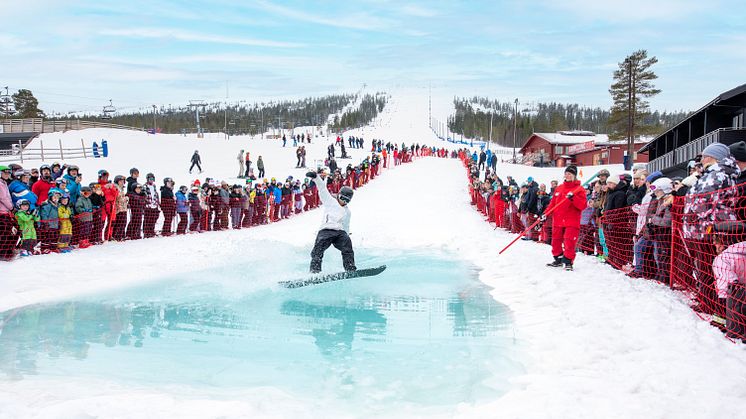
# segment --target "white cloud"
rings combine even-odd
[[[141,38],[146,39],[155,38],[172,39],[182,41],[188,41],[212,43],[283,48],[293,48],[302,47],[303,44],[266,40],[243,37],[216,35],[185,31],[176,29],[160,28],[145,28],[119,29],[102,30],[101,34],[107,36],[113,36],[131,38]]]
[[[399,12],[408,15],[418,17],[434,17],[440,14],[436,11],[419,5],[408,4],[410,5],[405,5],[400,7]]]
[[[349,29],[370,30],[385,30],[391,26],[390,22],[375,16],[365,13],[359,13],[343,16],[327,17],[305,12],[299,9],[282,6],[262,0],[257,0],[254,4],[258,8],[267,12],[293,19],[322,25]]]
[[[652,20],[673,20],[718,7],[719,0],[712,0],[708,2],[699,0],[627,0],[623,2],[591,0],[565,0],[559,1],[547,0],[544,5],[553,9],[565,10],[585,19],[609,21],[623,23]]]

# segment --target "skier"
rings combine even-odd
[[[319,196],[323,204],[324,212],[323,221],[317,235],[314,247],[311,253],[310,273],[317,273],[321,272],[322,261],[324,252],[332,245],[342,253],[343,265],[346,272],[355,271],[354,253],[349,235],[349,225],[351,213],[347,205],[353,197],[353,190],[348,187],[342,187],[337,197],[333,197],[327,188],[326,181],[327,174],[322,170],[318,173],[310,171],[306,174],[317,187]]]
[[[541,221],[545,221],[548,213],[552,213],[553,220],[552,229],[552,254],[555,260],[546,266],[557,267],[565,266],[565,270],[572,271],[575,257],[575,250],[579,234],[581,213],[587,205],[585,190],[577,179],[577,166],[571,165],[566,167],[564,174],[564,182],[557,187],[547,209],[541,217]]]
[[[192,164],[189,170],[190,175],[191,174],[194,167],[196,165],[200,173],[202,173],[202,170],[200,165],[201,163],[201,159],[198,153],[198,149],[197,151],[196,149],[191,159]]]
[[[237,157],[239,168],[238,178],[242,178],[244,176],[245,170],[244,166],[245,162],[244,155],[244,150],[240,150]]]

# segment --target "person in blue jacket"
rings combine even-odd
[[[14,207],[19,200],[24,199],[28,200],[30,206],[29,211],[33,211],[36,207],[38,198],[31,190],[29,185],[30,175],[29,171],[17,170],[14,174],[14,179],[8,186]]]
[[[475,150],[472,155],[472,159],[475,164],[476,164],[478,160],[478,156]]]
[[[74,165],[67,166],[67,173],[62,177],[66,180],[66,184],[67,192],[70,197],[70,206],[73,208],[80,194],[79,171],[78,166]]]
[[[175,194],[176,200],[176,211],[179,216],[179,220],[176,233],[179,234],[185,234],[188,223],[189,217],[189,207],[187,194],[189,189],[183,184]]]

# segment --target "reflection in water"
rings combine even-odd
[[[495,397],[495,388],[505,386],[515,364],[510,359],[510,314],[508,308],[492,299],[487,289],[469,278],[448,279],[447,273],[434,281],[432,276],[409,283],[409,291],[393,278],[368,283],[367,289],[353,283],[342,287],[313,288],[305,291],[256,293],[238,300],[181,297],[178,303],[163,301],[139,302],[152,295],[171,295],[163,290],[136,290],[127,297],[100,298],[25,307],[0,314],[0,379],[20,380],[27,376],[93,376],[142,384],[183,384],[197,386],[244,388],[255,386],[273,386],[306,395],[310,390],[367,405],[390,399],[429,404],[450,404],[474,400],[487,390],[479,384],[490,377],[489,396]],[[404,289],[408,295],[389,295],[396,289]],[[499,380],[493,379],[497,368],[506,376]],[[427,297],[412,295],[419,290],[427,290]]]

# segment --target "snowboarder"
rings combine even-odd
[[[196,165],[200,173],[202,173],[202,170],[200,165],[201,163],[201,159],[198,153],[198,149],[197,151],[196,149],[191,159],[192,164],[189,170],[190,175],[191,174],[194,167]]]
[[[327,188],[326,181],[327,174],[322,170],[318,173],[311,171],[306,174],[317,187],[319,196],[323,204],[324,212],[323,221],[317,235],[314,247],[311,253],[310,273],[317,273],[321,272],[322,261],[324,252],[332,245],[341,251],[344,269],[348,272],[356,270],[354,259],[354,253],[349,235],[349,225],[351,213],[347,205],[351,200],[353,195],[353,190],[348,187],[342,187],[336,198],[332,196]]]

